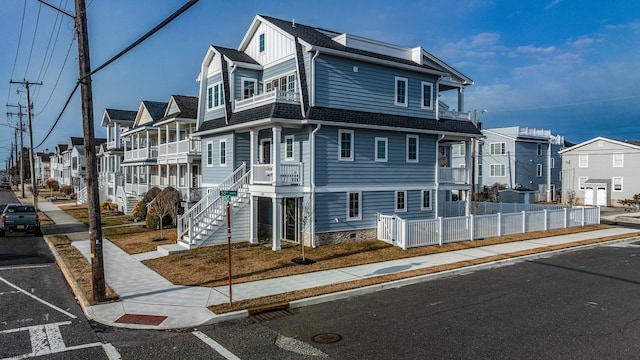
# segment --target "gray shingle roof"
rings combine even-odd
[[[159,120],[163,117],[167,107],[168,103],[164,102],[147,101],[143,101],[143,102],[153,121],[154,122],[158,121]]]
[[[115,120],[135,121],[137,111],[124,110],[114,109],[106,109],[106,111],[110,119]]]
[[[234,113],[231,116],[229,120],[229,126],[245,123],[262,119],[275,118],[301,120],[302,118],[301,110],[299,105],[282,103],[277,103],[273,104],[269,104]],[[214,120],[204,121],[198,130],[198,132],[222,128],[227,126],[224,118],[219,118]]]
[[[259,63],[245,53],[234,49],[222,47],[220,46],[212,45],[217,51],[231,60],[241,62],[252,64],[259,65]]]
[[[625,143],[636,146],[640,146],[640,141],[636,140],[628,140],[624,139],[610,138],[613,140]]]
[[[193,96],[171,95],[180,110],[179,112],[173,113],[163,117],[161,120],[164,120],[172,118],[178,118],[195,119],[197,118],[198,98]]]

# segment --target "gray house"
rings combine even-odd
[[[640,193],[640,173],[637,168],[640,163],[640,141],[623,140],[601,137],[592,139],[559,151],[562,157],[562,181],[565,197],[568,192],[573,193],[578,204],[608,206],[619,206],[618,200],[633,198],[634,194]]]
[[[480,192],[484,186],[490,187],[495,184],[504,185],[508,189],[518,190],[523,193],[535,192],[535,201],[555,201],[560,188],[560,175],[561,171],[559,151],[564,148],[565,141],[563,136],[552,134],[550,130],[546,130],[517,126],[512,127],[483,129],[482,133],[485,138],[478,142],[476,153],[476,161],[477,167],[475,172],[477,188]],[[455,167],[460,163],[460,151],[462,147],[452,147],[452,160]]]
[[[223,210],[225,199],[233,204],[232,238],[241,241],[270,238],[276,251],[284,240],[314,246],[337,242],[376,238],[377,214],[397,214],[406,219],[425,219],[437,217],[440,199],[451,198],[451,191],[470,192],[470,178],[467,170],[439,164],[439,148],[463,142],[470,149],[471,139],[480,137],[481,133],[464,110],[464,87],[473,84],[472,80],[420,47],[407,48],[258,14],[236,50],[212,45],[208,50],[201,65],[198,119],[198,130],[192,135],[202,140],[202,185],[211,189],[203,200],[184,213],[178,224],[178,243],[191,247],[227,242]],[[437,100],[444,90],[457,94],[457,110],[450,110]],[[220,190],[238,195],[220,196]]]

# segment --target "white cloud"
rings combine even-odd
[[[524,46],[520,46],[516,47],[515,52],[516,53],[520,54],[533,55],[548,55],[552,53],[556,50],[555,46],[542,47],[538,47],[531,45],[528,45]]]
[[[548,10],[554,7],[559,4],[562,0],[553,0],[553,1],[545,6],[545,10]]]
[[[569,40],[569,46],[579,49],[584,49],[589,47],[593,45],[596,41],[595,39],[588,37],[584,37],[574,40]]]

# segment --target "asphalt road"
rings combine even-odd
[[[54,259],[42,238],[22,233],[7,233],[6,237],[0,239],[0,359],[42,356],[48,359],[104,359],[115,358],[116,351],[108,344],[102,344],[87,321],[56,265]],[[12,192],[0,191],[0,207],[4,208],[4,204],[17,201]]]
[[[332,359],[638,359],[640,352],[640,299],[640,247],[636,245],[619,245],[567,253],[549,258],[448,278],[300,309],[275,319],[257,322],[248,319],[225,323],[202,331],[242,359],[295,359],[318,358],[298,355],[287,347],[274,346],[274,342],[311,346]],[[311,340],[316,334],[339,334],[342,340],[329,344],[318,344]]]

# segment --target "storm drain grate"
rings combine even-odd
[[[337,342],[341,340],[342,340],[342,336],[338,334],[334,333],[320,333],[322,334],[318,334],[311,337],[311,340],[316,343],[323,344],[329,344]]]
[[[256,322],[261,322],[279,319],[285,317],[295,315],[294,311],[287,309],[283,309],[281,310],[277,310],[258,313],[250,317]]]

